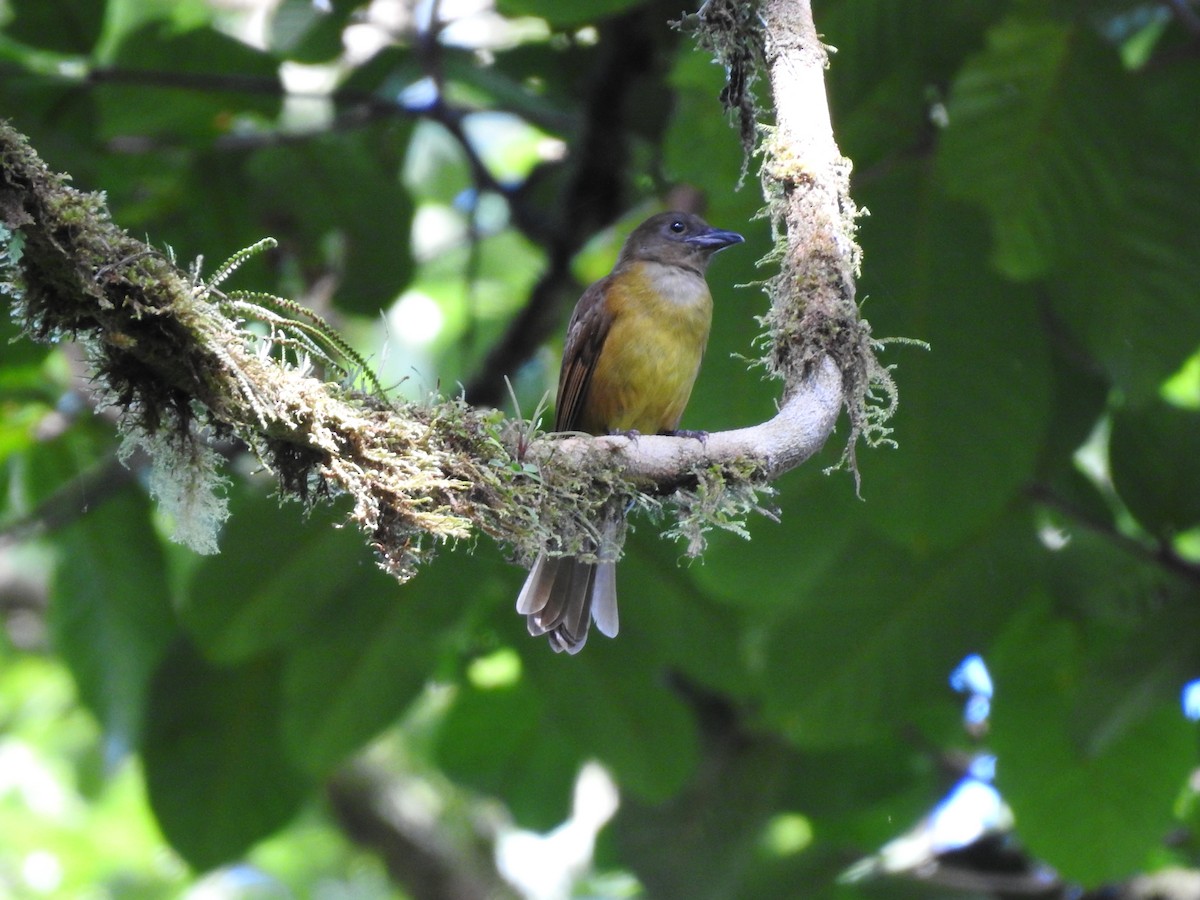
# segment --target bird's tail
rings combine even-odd
[[[535,636],[547,634],[555,652],[577,653],[585,645],[591,620],[595,621],[597,629],[607,637],[615,637],[619,627],[616,598],[614,561],[585,562],[573,557],[551,557],[543,552],[538,556],[517,599],[517,611],[527,616],[528,631]]]

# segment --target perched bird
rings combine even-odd
[[[691,393],[710,331],[712,300],[704,274],[715,252],[744,240],[740,234],[711,227],[698,216],[680,211],[653,215],[634,230],[624,244],[612,272],[589,287],[580,298],[569,323],[557,395],[555,430],[592,433],[675,433]],[[618,630],[614,561],[585,562],[573,557],[554,557],[541,553],[534,564],[517,601],[517,612],[526,615],[531,635],[547,634],[555,652],[577,653],[585,644],[591,618],[600,632],[614,638]]]

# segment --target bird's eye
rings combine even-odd
[[[680,220],[673,220],[670,225],[670,229],[673,233],[680,234],[685,231],[685,224]]]

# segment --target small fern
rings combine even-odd
[[[215,291],[218,286],[225,281],[248,260],[262,253],[277,247],[278,243],[274,238],[266,237],[252,245],[237,251],[218,268],[206,283],[199,278],[199,266],[203,259],[197,261],[196,267],[193,271],[193,279],[201,296],[206,296]]]
[[[366,361],[324,318],[295,301],[264,292],[239,290],[223,292],[217,288],[248,260],[277,246],[276,239],[267,237],[233,254],[206,280],[199,278],[199,260],[192,272],[197,297],[214,300],[223,313],[236,315],[243,320],[255,320],[267,325],[269,332],[266,338],[246,331],[248,339],[260,342],[265,351],[275,347],[293,353],[295,365],[305,369],[311,360],[316,360],[352,382],[360,377],[367,381],[372,391],[382,399],[386,399],[386,392]]]

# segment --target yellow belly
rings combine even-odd
[[[702,278],[696,277],[667,292],[648,290],[647,281],[633,282],[634,290],[625,292],[614,305],[615,316],[592,377],[581,423],[582,430],[599,433],[635,430],[646,434],[677,429],[687,403],[700,366],[711,323],[711,297]]]

